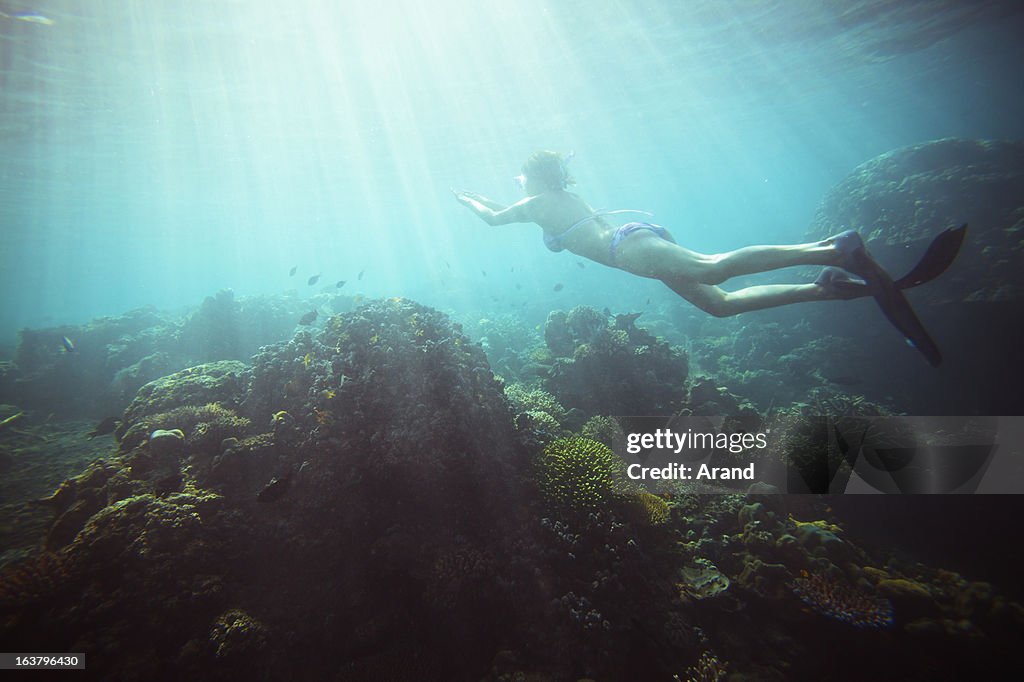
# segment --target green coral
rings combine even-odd
[[[574,511],[585,512],[606,508],[615,498],[627,490],[624,463],[611,449],[599,442],[585,438],[558,439],[545,448],[537,461],[537,481],[543,495],[552,503]]]
[[[647,522],[651,525],[660,525],[668,522],[670,515],[670,508],[666,501],[659,496],[646,492],[642,491],[637,494],[637,501],[645,514]]]

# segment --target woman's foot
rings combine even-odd
[[[868,253],[861,236],[855,230],[847,230],[831,238],[832,243],[840,255],[839,267],[852,273],[862,278],[867,282],[871,283],[879,271],[885,272],[881,267]]]
[[[839,268],[830,266],[823,269],[814,283],[823,289],[830,300],[849,300],[866,296],[872,295],[872,289],[864,280],[853,277],[847,272]]]

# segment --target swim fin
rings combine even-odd
[[[892,324],[902,333],[909,343],[919,351],[933,367],[938,367],[942,362],[942,355],[940,350],[916,315],[915,311],[901,291],[883,269],[879,267],[877,272],[870,281],[882,290],[874,297],[882,311]]]
[[[906,274],[895,282],[896,287],[900,289],[915,287],[933,280],[944,272],[953,262],[958,254],[966,235],[968,225],[964,224],[959,227],[952,227],[945,230],[933,239],[917,264]]]
[[[954,261],[963,243],[968,225],[964,224],[960,226],[948,228],[935,237],[919,260],[909,272],[894,282],[899,290],[916,287],[930,282],[945,272]],[[816,281],[819,285],[832,287],[841,299],[853,299],[871,295],[870,286],[864,281],[852,278],[840,268],[826,267]]]
[[[941,352],[918,318],[914,310],[893,279],[868,253],[859,235],[852,230],[836,236],[835,241],[838,248],[846,254],[846,261],[842,267],[864,279],[867,285],[874,291],[873,296],[885,316],[926,359],[933,366],[939,366],[942,361]],[[920,271],[922,275],[931,275],[936,269],[927,265]],[[945,250],[939,249],[939,255],[945,255]],[[914,274],[919,268],[915,267],[910,274]],[[913,279],[921,278],[916,275]]]

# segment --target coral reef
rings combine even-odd
[[[512,315],[500,315],[480,319],[464,325],[467,334],[473,338],[478,339],[495,374],[510,380],[525,381],[531,379],[529,366],[533,363],[532,355],[543,347],[543,341],[537,331],[531,326],[524,324],[520,318]]]
[[[893,624],[893,613],[892,604],[885,598],[856,588],[842,578],[830,577],[819,573],[811,574],[803,570],[800,575],[793,579],[792,589],[802,602],[817,612],[858,628],[887,628]]]
[[[607,447],[596,441],[582,438],[570,438],[555,441],[544,449],[536,463],[538,484],[543,495],[556,506],[578,512],[589,512],[608,507],[615,496],[623,494],[627,489],[624,462]]]
[[[67,417],[101,418],[120,411],[142,385],[181,369],[221,360],[247,361],[260,346],[289,337],[302,314],[308,311],[311,302],[290,296],[236,298],[229,289],[208,298],[195,310],[182,317],[145,308],[116,317],[99,318],[84,325],[22,330],[14,362],[6,365],[0,373],[0,402],[15,402],[24,408],[44,410]],[[311,303],[320,308],[339,312],[352,309],[351,297],[320,294]],[[65,346],[64,338],[73,344],[70,352]]]
[[[618,315],[611,319],[590,307],[579,306],[568,313],[554,311],[549,314],[545,327],[545,340],[553,359],[544,379],[544,388],[553,394],[568,408],[577,408],[587,415],[670,414],[682,406],[688,372],[687,358],[681,349],[672,347],[635,325],[637,315]]]
[[[1001,658],[1021,637],[1024,609],[993,586],[862,543],[849,518],[834,511],[834,498],[781,494],[761,482],[744,494],[699,495],[682,486],[661,497],[630,486],[612,448],[623,431],[614,418],[577,414],[563,392],[496,380],[482,349],[440,312],[404,299],[375,301],[257,351],[251,363],[209,362],[144,384],[123,416],[118,445],[32,506],[52,513],[42,552],[11,563],[0,571],[0,637],[13,650],[30,650],[43,638],[89,654],[94,675],[111,679],[406,679],[437,680],[726,679],[905,679],[938,671],[948,679],[994,678]],[[674,381],[649,384],[663,403],[696,413],[745,414],[750,406],[714,379],[696,380],[686,391],[684,358],[634,326],[635,316],[607,317],[588,308],[552,318],[548,370],[571,371],[593,353],[634,368],[672,368]],[[885,408],[858,397],[826,393],[776,413],[791,421],[793,447],[813,437],[818,413],[855,421]],[[609,386],[589,374],[596,405],[613,404]],[[838,670],[832,643],[841,637],[847,654]],[[586,437],[552,438],[577,429]]]
[[[817,240],[849,228],[861,232],[871,250],[886,263],[892,261],[897,272],[909,267],[908,259],[939,231],[951,226],[969,222],[971,231],[953,275],[934,282],[915,300],[932,302],[972,300],[976,301],[1019,300],[1024,296],[1024,280],[1018,267],[1023,247],[1024,216],[1024,143],[1017,141],[976,140],[947,138],[893,150],[870,160],[853,170],[850,175],[830,190],[821,203],[807,236]]]
[[[900,410],[921,414],[1021,414],[1024,402],[1014,378],[1024,372],[1024,360],[1018,350],[1024,327],[1019,311],[1024,292],[1024,276],[1019,266],[1024,246],[1024,143],[1017,141],[943,139],[894,150],[864,163],[827,193],[808,232],[808,239],[820,239],[846,229],[860,230],[875,258],[894,274],[907,272],[933,237],[947,227],[968,223],[969,229],[957,260],[943,276],[907,294],[949,362],[947,372],[931,372],[921,367],[913,349],[902,347],[868,300],[810,309],[807,318],[812,326],[851,340],[857,346],[871,348],[886,344],[887,353],[873,353],[871,363],[850,362],[848,375],[868,386],[885,386]]]
[[[252,674],[256,664],[285,672],[289,659],[259,654],[264,644],[291,630],[310,643],[323,642],[322,658],[305,664],[332,677],[339,664],[327,642],[353,641],[350,659],[416,642],[415,649],[430,657],[449,648],[443,679],[461,678],[460,666],[479,666],[473,655],[461,662],[446,631],[486,652],[494,634],[475,625],[488,614],[514,611],[509,571],[514,543],[529,547],[516,506],[530,496],[522,484],[527,467],[505,399],[481,352],[438,312],[407,300],[377,302],[329,321],[318,335],[301,332],[290,342],[262,348],[251,367],[231,362],[208,363],[144,385],[122,419],[119,453],[63,484],[47,502],[56,515],[46,544],[64,558],[57,564],[45,555],[4,576],[4,608],[15,612],[33,603],[49,609],[48,628],[89,651],[102,653],[111,678],[126,667],[140,671],[170,657],[180,673]],[[4,620],[5,641],[26,645],[37,633],[24,620]],[[325,624],[295,624],[295,615],[317,611],[334,614]],[[85,595],[72,605],[46,596],[73,588]],[[163,605],[158,619],[132,606],[155,600]],[[531,583],[527,574],[518,579],[518,595]]]
[[[570,436],[570,431],[566,426],[568,415],[564,407],[558,403],[554,396],[540,388],[528,388],[521,384],[510,384],[505,387],[505,395],[509,402],[515,415],[515,423],[520,432],[530,433],[535,444],[543,445],[555,439]]]
[[[727,678],[728,664],[719,660],[711,651],[703,651],[696,664],[687,669],[686,673],[685,682],[718,682]],[[674,679],[680,680],[679,676],[674,676]]]

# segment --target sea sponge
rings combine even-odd
[[[547,446],[537,460],[536,470],[537,482],[543,494],[550,502],[567,509],[580,512],[594,511],[607,507],[615,497],[627,491],[624,462],[608,447],[596,441],[585,438],[568,438],[558,440]]]

